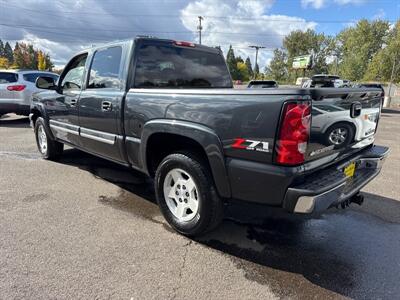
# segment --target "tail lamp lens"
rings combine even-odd
[[[276,162],[281,164],[290,165],[296,165],[304,162],[310,133],[311,119],[311,102],[298,102],[296,103],[286,103],[284,107],[282,120],[276,148]]]
[[[26,86],[24,85],[11,85],[7,87],[7,90],[12,91],[22,91],[24,90]]]

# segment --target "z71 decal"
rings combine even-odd
[[[248,150],[265,152],[269,152],[269,143],[260,141],[246,139],[240,138],[236,138],[231,146],[232,148],[239,149],[243,149]]]

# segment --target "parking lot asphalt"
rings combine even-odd
[[[196,240],[189,239],[173,232],[165,222],[156,205],[151,181],[132,171],[74,149],[67,149],[59,163],[42,160],[36,149],[33,133],[26,118],[11,115],[2,117],[0,123],[0,299],[226,299],[273,299],[277,298],[320,299],[354,298],[359,299],[395,299],[400,293],[400,110],[385,110],[382,116],[376,143],[391,146],[391,153],[380,176],[365,188],[365,204],[360,207],[353,205],[347,210],[331,210],[316,218],[308,219],[282,215],[262,207],[230,206],[228,217],[216,231]]]

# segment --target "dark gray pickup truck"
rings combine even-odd
[[[157,201],[166,220],[179,232],[188,235],[199,235],[217,226],[223,217],[224,204],[234,199],[281,208],[291,213],[314,214],[331,207],[346,206],[352,202],[361,203],[363,199],[359,191],[380,172],[382,163],[388,152],[388,147],[374,146],[374,137],[380,116],[382,90],[373,88],[341,89],[330,88],[320,89],[234,89],[221,50],[187,42],[140,37],[134,40],[117,42],[78,53],[66,66],[57,83],[51,78],[39,77],[36,86],[47,90],[34,94],[30,117],[39,149],[45,159],[57,159],[63,152],[63,143],[144,173],[154,178]]]

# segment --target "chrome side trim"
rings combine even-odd
[[[140,144],[141,143],[141,139],[134,137],[127,136],[126,139],[126,140],[131,142]]]
[[[62,122],[53,120],[50,120],[50,128],[53,130],[60,132],[60,131],[73,134],[75,135],[79,135],[79,128],[78,126]]]
[[[115,134],[111,134],[100,131],[85,128],[81,128],[80,131],[80,136],[94,140],[108,144],[112,145],[115,144],[116,136]]]
[[[69,133],[76,135],[79,135],[79,131],[70,129],[63,127],[51,124],[50,123],[50,128],[55,130],[57,131],[61,131]]]
[[[101,142],[112,145],[114,145],[116,140],[117,135],[104,132],[85,128],[70,124],[58,121],[52,120],[50,120],[50,127],[55,130],[57,131],[61,131],[77,135],[79,135],[83,137]]]
[[[76,130],[74,131],[79,132],[79,126],[74,125],[63,122],[52,120],[50,120],[50,125],[56,125],[54,126],[65,128],[71,130]]]

